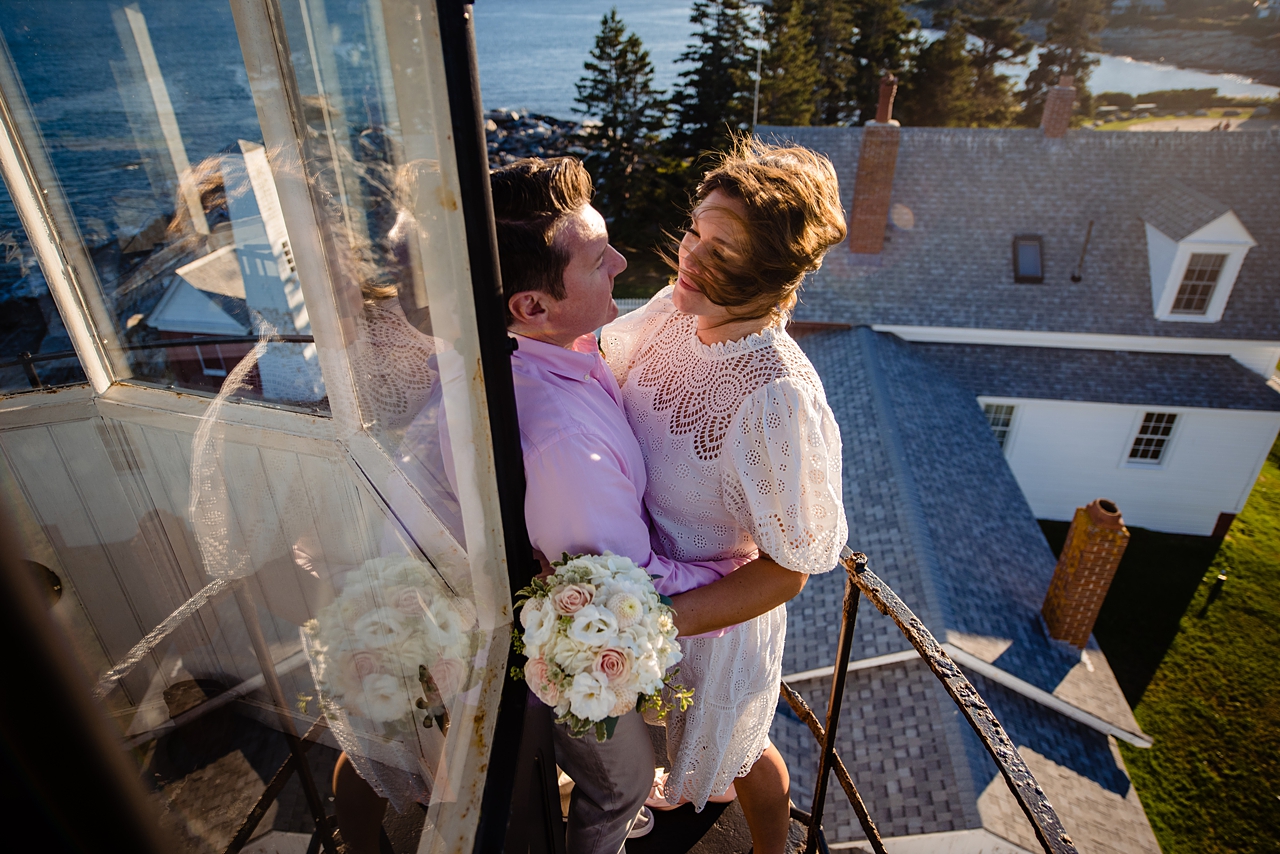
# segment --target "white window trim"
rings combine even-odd
[[[1179,241],[1174,241],[1149,223],[1145,225],[1147,240],[1154,315],[1157,320],[1168,322],[1213,323],[1220,321],[1247,253],[1256,243],[1235,214],[1229,212]],[[1191,257],[1196,254],[1222,254],[1226,257],[1212,296],[1203,315],[1174,313],[1172,309]]]
[[[1121,452],[1120,466],[1127,469],[1150,471],[1159,471],[1167,468],[1175,452],[1178,438],[1187,417],[1187,410],[1168,407],[1142,407],[1137,410],[1128,433],[1128,439]],[[1152,413],[1176,415],[1173,426],[1162,450],[1160,459],[1155,461],[1133,459],[1129,456],[1142,428],[1146,415]]]
[[[1011,406],[1013,410],[1002,450],[1006,458],[1010,457],[1012,451],[1016,444],[1018,431],[1023,407],[1026,401],[1022,399],[998,397],[979,396],[977,399],[980,410],[989,404]]]

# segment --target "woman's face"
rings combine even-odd
[[[739,221],[746,218],[746,212],[741,202],[715,189],[692,212],[692,221],[681,242],[678,255],[679,271],[673,291],[673,302],[681,312],[696,315],[713,324],[727,321],[734,318],[725,307],[714,303],[693,283],[709,273],[703,261],[710,257],[723,266],[739,260],[744,233]]]

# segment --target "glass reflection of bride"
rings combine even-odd
[[[228,531],[229,494],[240,491],[220,474],[225,447],[218,411],[229,395],[241,394],[269,345],[264,341],[229,374],[202,431],[204,471],[192,473],[204,493],[199,502],[193,500],[191,521],[212,578],[254,572],[273,614],[299,626],[323,713],[342,751],[333,778],[340,830],[351,851],[377,850],[381,820],[389,801],[400,814],[417,804],[452,800],[446,737],[458,708],[476,703],[478,654],[488,646],[478,626],[468,579],[444,579],[436,567],[415,555],[392,525],[339,555],[321,548],[315,534],[292,537],[291,557],[255,564],[248,555],[259,552],[251,541],[240,555]],[[384,183],[394,219],[376,244],[353,228],[331,228],[337,247],[330,259],[336,289],[359,287],[359,309],[353,313],[348,354],[363,428],[388,452],[404,475],[382,486],[389,493],[412,488],[428,504],[460,544],[462,540],[457,501],[447,477],[439,439],[442,404],[437,389],[436,350],[423,290],[416,282],[417,254],[428,239],[411,215],[422,164],[406,164]],[[313,531],[314,507],[301,472],[271,472],[270,494],[248,498],[261,503],[260,532],[245,532],[248,539],[276,540],[279,531]],[[202,199],[210,206],[225,206],[229,197],[254,192],[233,161],[240,155],[222,153],[197,166]],[[348,213],[321,189],[321,212],[330,227]],[[274,325],[250,304],[248,313],[267,339]],[[195,245],[203,237],[187,233],[179,213],[172,234]],[[203,258],[224,247],[210,242],[194,249]],[[223,228],[214,240],[229,244]]]

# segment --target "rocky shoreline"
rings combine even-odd
[[[1280,87],[1280,37],[1259,40],[1228,31],[1180,30],[1156,30],[1145,28],[1108,28],[1101,33],[1101,43],[1105,53],[1215,73],[1229,73],[1253,78],[1257,82]]]
[[[592,132],[592,122],[581,123],[520,110],[492,110],[485,113],[486,138],[490,167],[495,168],[525,157],[552,157],[566,155],[585,157],[589,152],[588,146]]]

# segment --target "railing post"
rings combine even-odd
[[[842,556],[842,564],[846,570],[846,583],[837,658],[833,675],[831,693],[829,699],[824,738],[805,849],[805,854],[814,854],[818,845],[829,775],[835,756],[835,743],[847,674],[860,593],[852,578],[857,566],[865,566],[867,559],[864,554],[856,553],[848,557]]]
[[[28,351],[23,351],[20,356],[24,371],[30,384],[33,389],[39,389],[43,387],[40,379],[34,365],[32,354]]]

